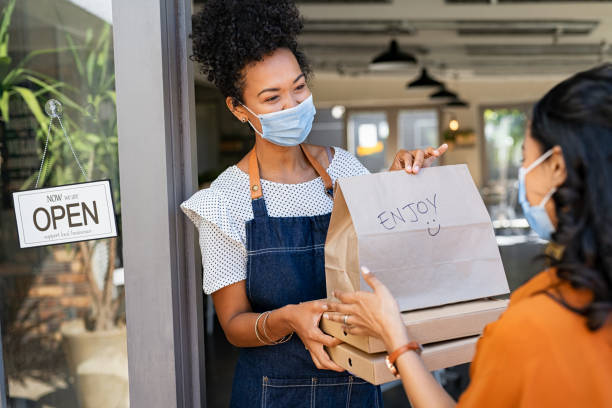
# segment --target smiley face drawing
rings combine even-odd
[[[436,220],[435,218],[430,221],[426,221],[428,226],[427,231],[430,236],[436,236],[440,232],[441,226],[439,222],[436,225]]]

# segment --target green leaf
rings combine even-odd
[[[101,142],[101,140],[100,136],[92,133],[89,133],[85,134],[85,136],[88,141],[94,144],[97,144]]]
[[[9,122],[9,100],[11,93],[6,91],[2,93],[2,97],[0,100],[0,111],[2,118],[4,122]]]
[[[93,37],[93,30],[90,28],[89,27],[86,31],[85,42],[88,44],[92,41]]]
[[[84,74],[83,64],[77,51],[78,49],[74,43],[73,39],[69,33],[66,33],[66,39],[69,45],[69,49],[73,56],[74,61],[80,76],[82,77]]]
[[[87,68],[87,73],[86,77],[88,86],[92,87],[94,80],[94,73],[95,53],[91,52],[88,57],[87,60],[86,64]]]
[[[44,129],[48,125],[48,121],[46,116],[43,112],[34,93],[29,89],[15,86],[14,89],[17,93],[19,93],[38,122],[40,127]]]
[[[3,87],[9,87],[18,84],[23,81],[20,78],[22,74],[23,76],[24,70],[19,68],[15,68],[8,73],[2,81]]]
[[[16,0],[9,0],[6,6],[3,10],[2,15],[2,19],[0,22],[0,56],[8,56],[8,48],[9,38],[8,29],[10,25],[11,21],[12,14],[15,6]]]
[[[75,102],[65,94],[57,90],[57,88],[62,87],[67,84],[62,82],[58,82],[52,85],[50,85],[42,81],[37,78],[30,75],[27,75],[24,77],[40,87],[41,89],[34,94],[38,95],[41,93],[49,93],[58,98],[63,104],[72,108],[80,112],[81,114],[86,115],[87,113],[85,109]]]
[[[61,53],[62,52],[67,51],[70,49],[69,48],[65,48],[61,48],[41,49],[35,50],[29,53],[21,60],[17,66],[19,68],[24,68],[27,63],[33,58],[41,55]]]

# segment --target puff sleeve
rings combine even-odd
[[[199,233],[199,242],[202,256],[203,274],[203,289],[206,294],[210,294],[224,287],[246,279],[247,252],[239,231],[229,215],[227,203],[221,193],[212,188],[208,188],[199,191],[180,205],[182,210],[198,229]]]

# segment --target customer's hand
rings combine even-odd
[[[443,144],[436,149],[429,147],[423,150],[419,149],[407,151],[408,150],[401,150],[397,153],[389,170],[391,171],[404,169],[408,173],[417,174],[421,168],[428,167],[439,157],[445,153],[448,149],[448,144]]]
[[[328,310],[327,300],[317,300],[315,301],[305,302],[298,305],[291,305],[290,324],[295,332],[300,338],[309,352],[315,365],[319,369],[326,369],[341,372],[345,371],[344,369],[333,362],[325,350],[323,346],[332,347],[342,343],[342,341],[333,337],[327,335],[322,332],[319,327],[319,323],[323,313]]]
[[[373,293],[361,291],[351,293],[335,291],[334,295],[343,303],[333,302],[328,303],[329,311],[324,316],[330,320],[343,323],[345,332],[357,335],[367,335],[382,338],[389,352],[409,342],[407,333],[401,317],[398,304],[386,286],[379,281],[366,267],[362,267],[362,274],[366,282],[374,291]]]

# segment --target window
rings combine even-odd
[[[7,83],[0,90],[1,106],[0,129],[0,317],[4,370],[8,385],[9,406],[63,406],[123,406],[129,405],[126,335],[123,298],[122,237],[43,247],[19,249],[11,192],[34,188],[47,133],[49,118],[44,112],[45,103],[53,97],[63,105],[62,123],[73,146],[68,145],[57,119],[53,124],[39,187],[49,187],[86,181],[71,152],[72,146],[90,180],[110,179],[119,231],[121,227],[121,203],[119,187],[118,143],[115,89],[111,0],[87,1],[77,0],[33,1],[9,0],[0,4],[0,25],[8,27],[8,35],[0,37],[0,69]]]
[[[385,160],[387,150],[387,141],[389,137],[389,126],[387,120],[387,116],[385,112],[357,112],[349,115],[348,122],[348,148],[361,162],[367,168],[372,172],[378,172],[387,168]]]
[[[529,109],[528,105],[485,108],[482,110],[484,127],[485,144],[484,148],[485,158],[485,181],[483,189],[483,196],[489,208],[493,220],[508,220],[515,219],[521,212],[517,202],[517,188],[518,170],[521,165],[521,151]]]
[[[403,149],[410,150],[429,147],[432,146],[436,148],[439,144],[438,117],[436,110],[400,110],[398,117],[398,128],[399,132],[398,145],[398,149]]]

